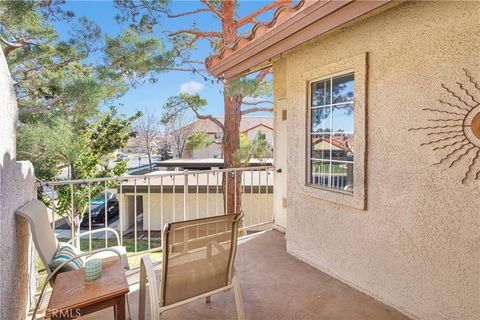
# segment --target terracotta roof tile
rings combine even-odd
[[[272,21],[255,23],[251,30],[248,34],[240,36],[231,44],[221,48],[220,51],[209,56],[206,60],[207,69],[209,69],[222,60],[231,56],[248,45],[255,42],[259,38],[276,28],[284,22],[291,18],[315,2],[311,0],[300,0],[298,3],[280,6],[273,15]]]

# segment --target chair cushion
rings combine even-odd
[[[58,267],[64,262],[82,253],[80,250],[71,244],[59,242],[58,250],[49,264],[50,269],[53,271]],[[84,266],[84,262],[82,258],[78,258],[72,260],[61,267],[60,272],[69,271],[82,268]]]
[[[87,258],[86,261],[93,259],[98,258],[104,261],[111,261],[117,259],[118,259],[118,256],[115,252],[111,251],[103,251],[92,255]],[[110,248],[117,250],[121,255],[123,264],[125,269],[129,269],[128,259],[127,257],[126,248],[122,246],[115,246]]]

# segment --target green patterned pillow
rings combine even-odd
[[[70,244],[60,242],[57,252],[52,260],[49,265],[50,269],[53,271],[65,261],[81,253],[81,251],[76,247]],[[84,262],[82,258],[77,258],[65,264],[59,271],[60,272],[70,271],[84,267]]]

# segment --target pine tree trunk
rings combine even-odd
[[[223,143],[224,149],[224,168],[234,168],[238,165],[235,159],[235,155],[240,146],[240,130],[241,112],[240,110],[242,97],[238,96],[224,96],[224,110],[225,114]],[[241,207],[241,172],[223,174],[223,189],[225,204],[225,213],[236,213],[240,211]]]
[[[223,138],[224,158],[224,168],[234,168],[238,165],[235,160],[235,155],[240,146],[240,136],[241,108],[242,97],[237,95],[231,96],[227,95],[228,82],[224,89],[224,134]],[[242,173],[234,173],[224,174],[222,183],[224,196],[225,213],[236,213],[240,211],[241,207],[241,181]],[[228,45],[234,42],[237,36],[238,27],[235,21],[235,4],[233,0],[227,0],[221,2],[221,11],[223,16],[222,23],[222,37],[223,45]]]

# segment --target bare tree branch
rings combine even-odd
[[[160,121],[156,118],[154,114],[150,113],[144,114],[139,120],[138,118],[136,128],[139,137],[147,153],[149,164],[149,168],[152,172],[152,159],[151,159],[153,148],[155,147],[155,143],[161,133],[160,126]]]
[[[248,114],[258,112],[273,112],[273,108],[261,107],[254,107],[256,108],[252,108],[241,111],[241,114],[242,116]]]

